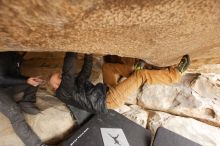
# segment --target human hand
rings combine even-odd
[[[57,90],[59,87],[61,83],[61,74],[59,73],[53,73],[51,76],[49,81],[50,85],[53,89],[53,90]]]
[[[39,77],[41,76],[36,76],[38,77],[31,77],[27,79],[27,84],[31,85],[35,87],[41,84],[42,82],[43,84],[43,80]]]

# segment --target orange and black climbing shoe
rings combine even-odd
[[[179,64],[177,65],[176,69],[180,72],[182,73],[189,67],[190,63],[190,59],[189,55],[184,55],[181,60]]]

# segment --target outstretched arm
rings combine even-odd
[[[65,55],[63,66],[62,73],[62,77],[61,81],[62,80],[60,85],[56,92],[56,93],[58,97],[65,97],[65,94],[63,93],[71,94],[72,90],[73,90],[76,74],[75,75],[76,69],[76,59],[77,53],[69,52],[68,51]]]
[[[64,59],[63,67],[62,72],[62,76],[73,76],[75,74],[76,68],[75,62],[74,60],[76,59],[77,53],[69,52],[67,52]]]
[[[2,86],[8,86],[13,85],[11,86],[15,85],[26,84],[27,83],[27,79],[25,78],[19,78],[7,76],[0,76],[0,86],[4,85]]]
[[[83,67],[82,67],[81,71],[78,76],[77,83],[78,81],[78,85],[81,85],[79,84],[83,85],[85,82],[86,81],[88,80],[90,76],[92,71],[93,61],[93,56],[92,54],[86,55],[88,54],[85,54]]]

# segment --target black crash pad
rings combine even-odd
[[[104,144],[100,128],[115,129],[121,129],[123,132],[129,144],[129,146],[150,146],[151,138],[150,132],[146,129],[137,124],[118,113],[112,110],[109,110],[109,112],[105,114],[98,114],[94,116],[86,123],[76,131],[73,133],[71,137],[64,141],[59,145],[64,146],[104,146]],[[118,145],[120,146],[120,140]],[[114,145],[117,146],[117,143]]]
[[[194,142],[188,139],[173,132],[169,130],[162,127],[159,127],[156,132],[155,137],[153,141],[153,146],[201,146],[201,145]]]

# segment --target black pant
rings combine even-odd
[[[20,108],[17,104],[13,99],[13,97],[14,95],[19,93],[20,92],[24,92],[24,94],[25,98],[21,101],[31,101],[31,102],[36,100],[36,98],[35,96],[37,88],[29,85],[19,85],[21,86],[17,86],[5,88],[0,88],[0,112],[4,114],[10,121],[15,132],[23,142],[25,145],[30,146],[39,146],[41,145],[41,141],[38,136],[37,136],[26,122]]]
[[[4,88],[3,87],[3,91],[5,89],[6,93],[7,92],[12,96],[14,96],[19,93],[23,92],[24,94],[22,100],[18,101],[21,102],[36,102],[36,93],[38,89],[38,86],[36,87],[26,84],[22,85],[18,85],[6,88]]]

